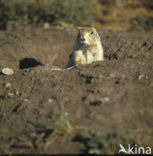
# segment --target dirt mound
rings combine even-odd
[[[77,31],[71,28],[61,29],[53,28],[49,30],[36,29],[28,31],[4,32],[0,32],[0,59],[0,68],[9,67],[15,69],[15,74],[10,76],[0,74],[0,129],[1,133],[0,140],[0,153],[78,153],[85,149],[85,143],[76,137],[85,133],[94,125],[98,125],[102,133],[109,133],[117,130],[121,128],[125,129],[132,130],[137,134],[135,130],[151,130],[153,126],[151,121],[153,117],[152,113],[153,109],[153,55],[153,41],[151,33],[142,33],[138,32],[128,33],[123,33],[111,32],[99,29],[98,31],[101,37],[105,53],[105,62],[96,62],[89,65],[84,65],[67,70],[65,68],[68,62],[70,54],[72,53],[73,46]],[[64,70],[51,70],[54,65]],[[65,124],[62,127],[59,123]]]

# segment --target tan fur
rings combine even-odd
[[[72,54],[72,59],[73,65],[88,64],[89,64],[96,61],[103,61],[104,59],[104,54],[101,42],[101,40],[95,28],[91,28],[83,27],[84,28],[80,28],[74,47],[73,56]]]

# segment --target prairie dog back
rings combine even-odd
[[[94,28],[82,27],[84,28],[80,28],[78,33],[76,41],[74,47],[73,55],[72,57],[73,65],[88,64],[89,64],[96,61],[103,61],[104,59],[104,54],[101,42],[101,40],[95,28]]]

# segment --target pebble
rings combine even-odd
[[[10,98],[14,96],[14,93],[8,93],[8,95]]]
[[[143,77],[144,78],[145,75],[142,74],[138,76],[138,78],[140,81]]]
[[[27,100],[29,99],[24,99],[25,102],[29,101]]]
[[[3,74],[6,75],[10,75],[14,74],[14,70],[10,68],[3,68],[2,71]]]
[[[51,103],[54,101],[52,99],[48,99],[48,102]]]
[[[68,116],[68,114],[69,113],[65,112],[65,115]]]
[[[46,22],[46,24],[45,22],[43,26],[44,30],[49,30],[50,28],[50,24]]]
[[[108,77],[112,78],[116,77],[116,74],[114,73],[112,73],[108,75],[110,76]]]
[[[19,91],[17,89],[16,91],[16,95],[19,95]]]
[[[5,88],[10,88],[12,84],[10,83],[6,83],[5,86]]]

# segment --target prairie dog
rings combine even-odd
[[[103,61],[104,59],[104,54],[102,44],[101,45],[101,40],[95,28],[94,28],[82,27],[84,28],[80,28],[78,34],[74,47],[74,50],[72,56],[72,64],[78,66],[76,65],[85,64],[89,64],[96,61]]]

